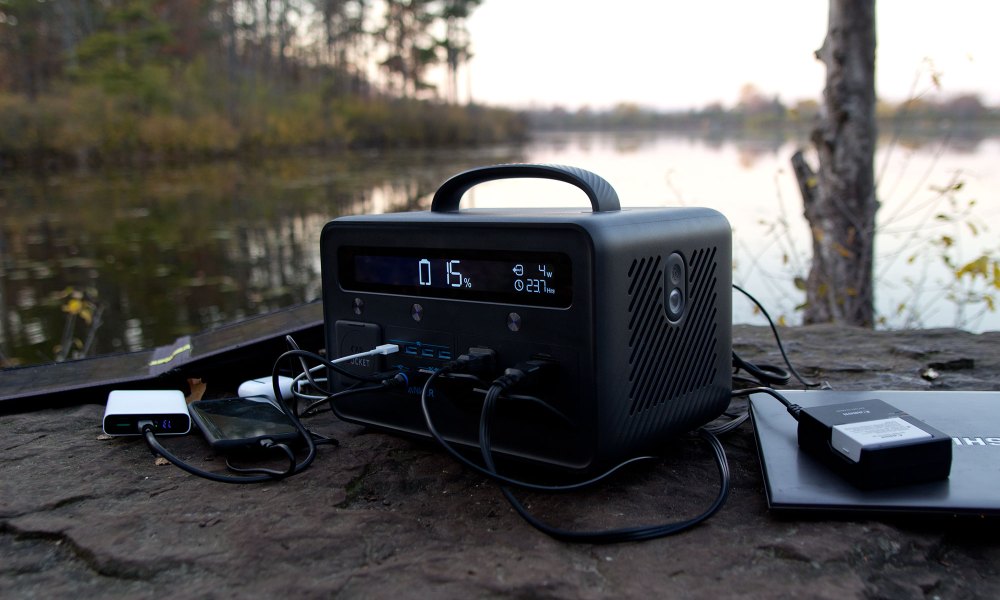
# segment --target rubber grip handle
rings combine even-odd
[[[592,172],[572,166],[544,164],[502,164],[472,169],[458,174],[445,181],[435,193],[431,206],[431,212],[446,212],[457,211],[462,197],[469,189],[478,184],[493,180],[516,178],[536,178],[556,180],[571,184],[583,190],[590,200],[594,212],[620,211],[620,202],[616,192],[609,182]]]

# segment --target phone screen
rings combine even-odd
[[[292,440],[299,437],[299,432],[288,416],[275,406],[269,399],[262,397],[251,397],[247,398],[232,398],[196,401],[190,405],[192,415],[210,443],[214,446],[224,446],[229,447],[253,444],[263,439],[270,439],[274,441]]]

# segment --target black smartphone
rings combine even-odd
[[[208,441],[213,447],[222,450],[258,447],[261,440],[267,439],[277,442],[293,442],[301,438],[301,434],[288,415],[283,412],[267,397],[255,397],[214,399],[197,401],[189,405],[191,415]]]

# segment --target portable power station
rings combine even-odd
[[[498,455],[584,473],[654,449],[671,436],[692,430],[720,416],[731,400],[731,228],[723,215],[708,208],[621,208],[616,191],[602,177],[578,168],[554,165],[515,164],[484,167],[456,175],[437,189],[430,211],[341,217],[326,224],[321,235],[322,286],[327,354],[333,357],[364,351],[386,342],[400,345],[400,352],[378,360],[366,358],[349,367],[362,374],[401,369],[410,380],[410,388],[354,393],[336,400],[339,413],[350,421],[398,433],[428,437],[420,405],[421,384],[427,374],[473,348],[493,349],[499,371],[525,360],[543,358],[556,363],[550,374],[512,392],[497,408],[492,446]],[[462,194],[479,183],[504,178],[546,178],[573,184],[586,193],[593,209],[458,209]],[[483,383],[441,378],[428,397],[436,428],[453,444],[477,448]],[[334,379],[341,390],[352,382]]]

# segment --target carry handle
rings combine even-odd
[[[516,178],[536,178],[556,180],[572,184],[584,191],[590,200],[594,212],[620,211],[620,202],[616,192],[609,182],[592,172],[572,166],[544,164],[502,164],[472,169],[453,176],[440,186],[432,199],[431,212],[448,212],[457,211],[462,197],[469,189],[478,184],[493,180]]]

